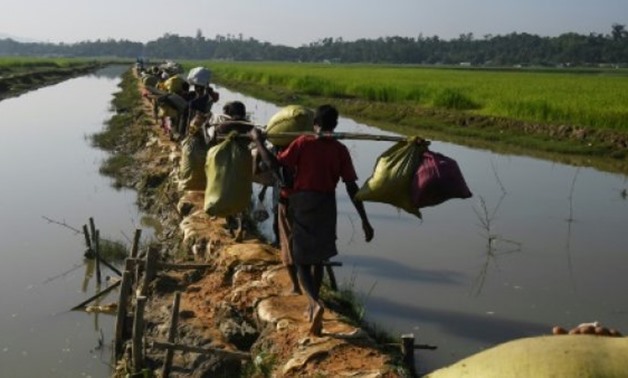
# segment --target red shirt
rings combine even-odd
[[[294,185],[292,191],[298,191],[335,192],[336,186],[341,177],[344,182],[357,181],[357,176],[349,152],[345,145],[334,139],[325,137],[307,136],[303,135],[297,138],[284,150],[277,155],[279,163],[292,169],[295,173]]]

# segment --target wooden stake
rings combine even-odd
[[[223,349],[191,346],[171,343],[166,342],[152,341],[149,345],[153,348],[170,349],[188,352],[204,354],[218,354],[228,358],[233,358],[243,360],[250,360],[251,358],[250,353],[223,350]]]
[[[415,365],[414,350],[414,334],[405,334],[401,335],[402,341],[401,346],[401,350],[403,358],[403,362],[410,372],[413,378],[417,376]]]
[[[175,292],[174,297],[173,305],[171,313],[171,321],[168,336],[168,343],[174,343],[175,339],[177,335],[177,327],[179,310],[181,294],[180,292]],[[168,377],[170,373],[171,368],[174,354],[174,350],[170,348],[166,349],[166,354],[162,370],[162,377]]]
[[[121,356],[123,351],[122,349],[127,312],[128,297],[131,291],[132,275],[129,271],[125,271],[122,276],[121,286],[118,304],[115,329],[115,337],[114,350],[115,358],[117,359]]]
[[[121,285],[121,281],[117,281],[119,282],[116,282],[110,286],[91,297],[77,305],[72,308],[71,310],[76,310],[83,307],[94,300],[108,293],[117,287]]]
[[[132,337],[132,347],[133,369],[134,373],[139,373],[143,369],[144,363],[143,343],[144,325],[144,311],[147,299],[145,296],[138,296],[137,298],[134,319]]]
[[[92,245],[89,234],[87,225],[83,225],[83,233],[85,238],[85,242],[87,249],[85,253],[85,257],[90,258],[92,258],[93,253]]]
[[[158,254],[158,250],[154,248],[149,248],[146,258],[144,276],[144,283],[142,289],[142,295],[146,294],[149,285],[156,276]]]
[[[136,258],[139,250],[139,244],[142,232],[142,230],[140,229],[136,229],[135,231],[132,248],[131,250],[130,257],[135,258]]]
[[[95,223],[93,217],[90,217],[89,220],[90,229],[91,233],[92,239],[93,244],[95,244],[95,238],[96,232]]]
[[[100,259],[101,261],[100,254],[100,237],[99,230],[96,230],[94,235],[95,245],[96,267],[96,271],[97,281],[98,285],[101,285],[102,281],[100,265]]]

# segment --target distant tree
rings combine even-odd
[[[613,40],[617,41],[627,37],[628,33],[625,29],[625,25],[615,23],[615,24],[612,25],[612,36]]]

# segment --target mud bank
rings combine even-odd
[[[26,92],[49,85],[55,84],[70,78],[86,74],[104,66],[104,63],[93,62],[82,65],[63,68],[59,68],[39,69],[34,71],[4,74],[6,75],[0,75],[0,101],[7,98],[18,96]]]
[[[202,264],[198,269],[161,269],[145,289],[147,300],[144,314],[145,330],[145,356],[142,367],[145,374],[161,376],[166,350],[152,347],[155,343],[168,340],[170,318],[176,293],[180,293],[176,344],[219,351],[211,354],[176,351],[174,355],[170,377],[310,377],[397,377],[411,375],[401,364],[400,345],[387,346],[369,335],[367,328],[347,316],[350,305],[327,292],[322,337],[308,337],[309,323],[304,313],[307,307],[305,296],[291,295],[288,275],[281,263],[278,250],[267,244],[253,233],[246,234],[243,242],[236,243],[222,218],[210,218],[203,210],[203,192],[179,192],[176,185],[177,169],[180,156],[179,144],[171,141],[153,122],[150,105],[140,99],[136,77],[128,72],[121,85],[122,91],[116,97],[117,117],[128,123],[117,131],[116,144],[109,147],[116,156],[125,156],[125,164],[117,169],[115,175],[119,185],[137,189],[140,207],[146,212],[159,218],[164,229],[149,248],[158,251],[160,261],[169,263]],[[126,353],[118,362],[114,376],[124,376],[129,372],[137,371],[131,354]],[[120,120],[110,122],[110,127],[120,124]],[[120,103],[122,97],[127,99],[126,105]],[[126,350],[132,349],[128,340]]]

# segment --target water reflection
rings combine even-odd
[[[85,137],[102,129],[104,120],[110,117],[109,107],[113,92],[118,90],[119,75],[128,67],[118,68],[112,67],[94,75],[79,77],[0,102],[0,111],[5,125],[0,143],[0,175],[6,179],[0,187],[0,251],[3,261],[0,265],[0,333],[3,337],[0,347],[0,377],[45,377],[107,376],[111,373],[109,344],[113,330],[113,318],[108,315],[96,315],[70,309],[97,292],[92,269],[83,258],[84,248],[83,235],[51,223],[46,218],[70,225],[81,224],[89,217],[97,218],[102,238],[138,228],[137,219],[141,218],[136,205],[136,192],[127,190],[113,190],[110,179],[99,175],[98,170],[107,153],[91,148]],[[112,297],[103,297],[100,304],[111,301]]]

